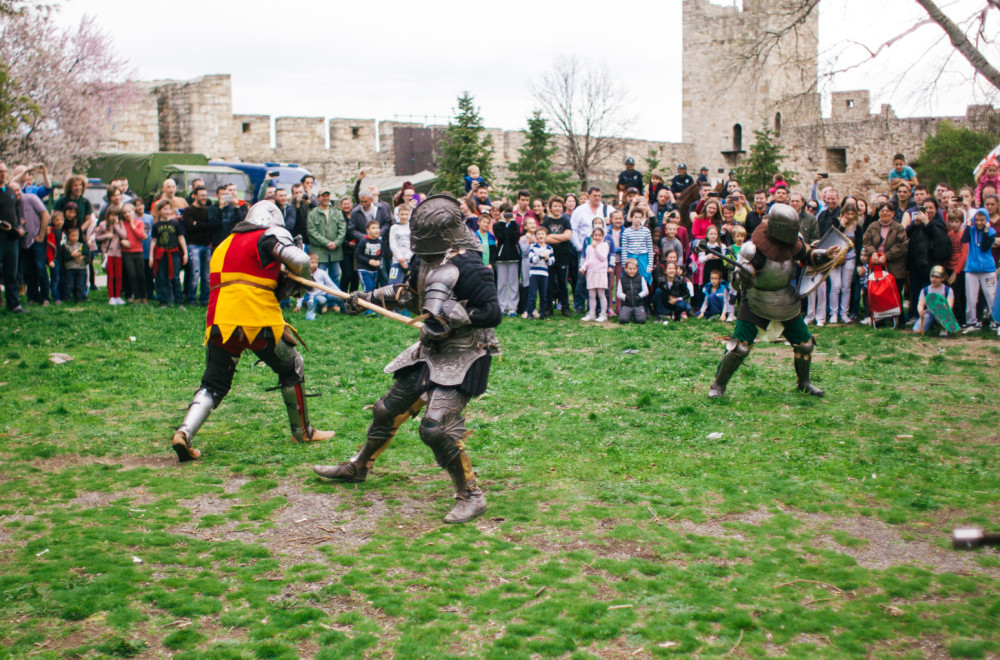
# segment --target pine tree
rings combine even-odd
[[[526,142],[518,151],[518,159],[509,166],[512,176],[509,183],[510,197],[514,198],[519,190],[528,190],[532,198],[540,198],[544,200],[553,195],[564,195],[573,190],[575,186],[569,173],[554,171],[552,157],[559,149],[552,144],[552,136],[547,129],[546,120],[542,117],[541,112],[536,110],[527,120]]]
[[[483,178],[492,186],[493,180],[492,167],[493,153],[491,136],[485,132],[479,110],[473,103],[473,96],[466,90],[458,99],[458,107],[454,121],[449,123],[442,140],[441,153],[437,163],[437,182],[434,188],[439,192],[449,192],[459,196],[464,195],[464,178],[470,165],[477,165]]]
[[[781,169],[781,164],[784,159],[781,146],[775,142],[770,128],[765,125],[763,129],[754,131],[755,141],[751,148],[746,163],[735,168],[737,180],[744,191],[751,191],[762,188],[769,189],[773,184],[773,178],[775,174],[781,173],[790,188],[796,181],[792,178],[793,172]]]

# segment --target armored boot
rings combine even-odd
[[[316,429],[310,424],[305,394],[302,384],[297,384],[280,387],[288,414],[292,442],[312,442],[326,440],[334,436],[336,432],[330,431],[321,431]]]
[[[401,414],[393,415],[386,404],[392,393],[379,399],[373,408],[373,420],[368,430],[365,443],[360,447],[358,453],[349,460],[336,465],[313,467],[314,472],[321,477],[353,483],[365,482],[369,469],[373,467],[375,459],[387,448],[403,423],[418,414],[425,402],[420,398]]]
[[[192,447],[192,440],[211,412],[221,401],[221,397],[218,397],[205,388],[200,388],[195,394],[182,423],[173,436],[172,444],[180,462],[188,462],[198,459],[201,455],[200,451]]]
[[[457,524],[471,521],[486,511],[487,505],[484,493],[477,485],[476,476],[472,469],[470,460],[463,447],[458,455],[446,468],[454,483],[456,503],[450,512],[444,518],[444,523]]]
[[[811,352],[812,353],[816,344],[811,336],[807,342],[793,346],[794,354],[794,367],[797,379],[797,389],[812,396],[821,397],[824,395],[824,391],[816,387],[811,383],[810,378]]]
[[[719,398],[725,394],[726,387],[731,377],[740,366],[750,351],[750,345],[731,338],[726,345],[727,351],[719,365],[715,379],[711,385],[708,395],[710,399]]]

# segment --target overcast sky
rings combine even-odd
[[[68,0],[56,20],[69,26],[87,12],[112,36],[119,54],[129,60],[139,79],[187,79],[210,73],[231,73],[234,113],[412,120],[443,124],[452,113],[461,90],[472,91],[487,126],[521,130],[534,106],[527,87],[561,55],[604,61],[626,88],[636,120],[630,135],[647,139],[681,141],[681,0],[570,3],[509,0],[505,3],[401,2],[308,2],[176,0],[154,7],[129,0]],[[835,77],[833,90],[872,89],[873,111],[890,102],[900,116],[964,114],[966,104],[985,98],[969,82],[969,66],[955,57],[943,77],[937,73],[949,48],[937,26],[926,26],[896,44],[878,62]],[[839,62],[856,61],[860,48],[845,44],[848,39],[874,48],[926,17],[913,0],[825,0],[821,15],[821,61],[847,50]],[[944,0],[940,5],[962,20],[984,4],[975,0]],[[608,13],[616,7],[628,8],[630,15]],[[902,75],[915,60],[916,68]]]

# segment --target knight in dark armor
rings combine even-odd
[[[794,276],[796,260],[818,268],[838,256],[840,248],[835,246],[827,250],[814,249],[805,243],[798,231],[798,214],[788,205],[776,203],[771,208],[766,218],[754,231],[750,240],[744,244],[739,253],[740,268],[734,273],[737,287],[745,292],[739,307],[733,336],[727,343],[725,353],[709,391],[709,398],[721,398],[730,379],[749,353],[760,329],[766,329],[774,322],[783,326],[783,335],[792,344],[798,391],[821,397],[824,392],[810,382],[811,355],[816,345],[801,316],[801,298],[790,284]]]
[[[313,467],[320,477],[354,483],[364,481],[378,456],[385,450],[403,423],[425,409],[419,428],[420,439],[431,448],[438,464],[448,472],[454,482],[456,504],[443,520],[447,523],[464,523],[486,511],[486,498],[479,487],[463,442],[469,435],[462,413],[469,400],[485,393],[492,357],[500,353],[494,329],[502,319],[493,272],[483,264],[480,240],[467,228],[459,202],[448,195],[433,195],[415,208],[410,221],[410,240],[414,255],[406,282],[352,295],[346,305],[349,313],[359,313],[358,298],[389,308],[401,308],[426,316],[419,341],[407,348],[384,368],[395,377],[389,391],[375,403],[372,422],[363,445],[353,458],[337,465]]]
[[[202,453],[192,445],[195,435],[211,413],[229,392],[240,357],[245,350],[250,350],[278,375],[280,389],[287,409],[292,442],[308,442],[329,439],[334,433],[315,429],[310,422],[304,389],[304,362],[297,350],[292,328],[285,323],[279,303],[300,287],[283,274],[282,265],[296,275],[309,278],[309,256],[285,228],[283,216],[275,204],[263,200],[252,207],[246,217],[214,251],[210,263],[210,294],[206,320],[206,365],[201,383],[182,423],[173,436],[173,447],[181,463],[197,459]]]

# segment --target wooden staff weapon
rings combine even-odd
[[[423,327],[421,319],[426,318],[426,315],[414,318],[408,317],[376,305],[361,298],[357,298],[357,302],[359,306],[391,319],[408,325],[418,329]],[[338,289],[331,288],[308,279],[300,277],[290,272],[284,273],[292,280],[304,285],[317,288],[343,300],[349,299],[351,295]]]

